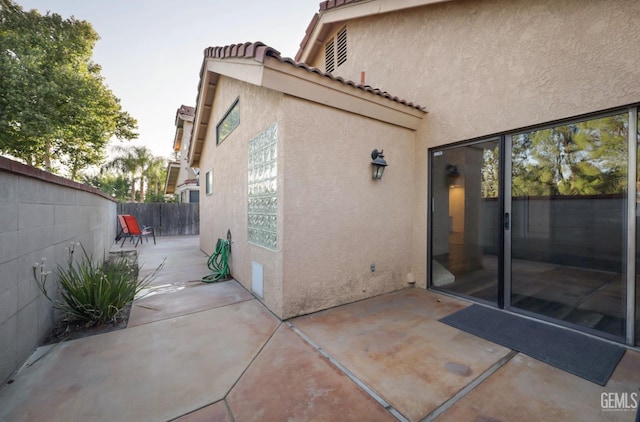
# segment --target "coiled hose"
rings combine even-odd
[[[218,239],[216,247],[213,253],[209,258],[207,264],[208,267],[213,273],[200,279],[202,282],[209,283],[214,283],[226,279],[230,273],[229,265],[230,243],[227,239]]]

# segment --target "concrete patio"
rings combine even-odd
[[[169,421],[324,421],[347,420],[359,421],[430,420],[446,421],[571,420],[635,420],[635,410],[619,411],[603,410],[602,393],[638,393],[640,374],[640,353],[628,349],[605,388],[513,351],[440,323],[438,319],[466,306],[467,302],[420,289],[407,289],[281,322],[236,280],[208,285],[197,281],[208,272],[205,255],[199,250],[197,237],[159,237],[157,245],[146,243],[137,247],[143,275],[151,271],[166,258],[165,267],[149,288],[147,296],[134,302],[127,329],[39,348],[14,378],[0,393],[0,421]]]

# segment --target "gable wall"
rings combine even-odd
[[[640,3],[634,0],[581,1],[577,0],[460,0],[406,11],[360,19],[348,23],[348,61],[336,70],[335,74],[359,83],[361,70],[366,72],[366,83],[422,105],[429,111],[418,134],[414,155],[416,208],[414,217],[413,264],[418,283],[424,286],[426,282],[427,176],[427,148],[633,103],[640,101],[639,71],[640,51],[636,47],[640,37]],[[312,64],[321,68],[323,58],[319,57]]]

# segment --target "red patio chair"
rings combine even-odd
[[[117,243],[120,239],[129,237],[129,233],[127,225],[123,215],[117,215],[121,228],[119,233],[116,237],[115,240]]]
[[[156,240],[154,231],[153,227],[145,226],[140,227],[135,217],[130,215],[122,215],[123,218],[128,231],[128,236],[133,240],[135,239],[134,247],[137,247],[137,244],[142,242],[142,236],[145,236],[148,243],[148,235],[153,235],[154,244],[156,244]],[[121,246],[122,247],[126,239],[126,237]]]

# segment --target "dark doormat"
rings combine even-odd
[[[578,333],[479,305],[473,305],[440,319],[440,321],[456,328],[517,351],[597,384],[604,386],[615,369],[624,352],[624,348]]]

